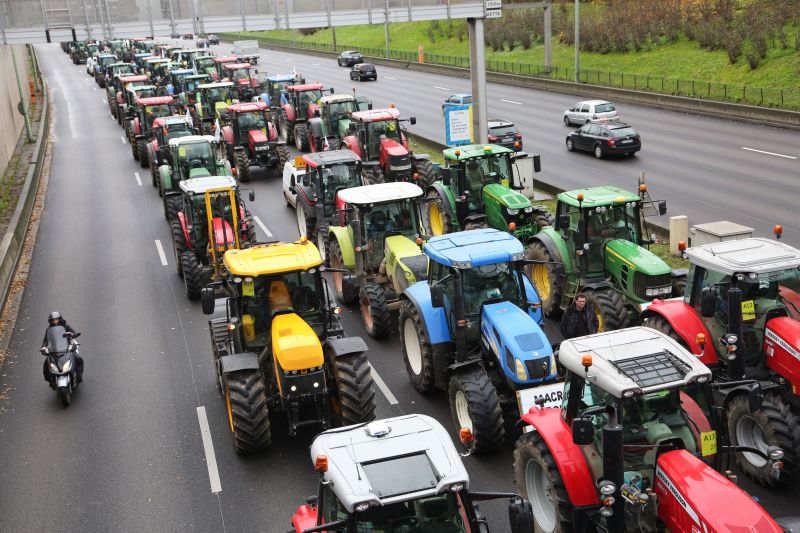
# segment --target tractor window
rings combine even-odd
[[[610,239],[622,239],[634,242],[639,242],[638,211],[635,201],[611,206],[604,206],[587,210],[587,232],[590,243],[596,242],[601,244]]]
[[[474,203],[480,201],[482,187],[488,184],[510,179],[512,175],[508,157],[501,155],[490,157],[479,157],[467,160],[464,164],[466,183]]]
[[[255,328],[258,335],[270,331],[271,318],[276,312],[291,311],[299,315],[320,337],[324,331],[324,319],[317,274],[304,271],[286,273],[281,275],[260,276],[254,280],[252,296],[242,297],[243,313],[252,315],[255,321]],[[275,292],[275,286],[279,286],[281,290]]]
[[[466,315],[476,315],[480,313],[482,304],[488,301],[508,301],[516,305],[522,305],[521,289],[519,284],[520,279],[511,263],[495,263],[462,270],[462,283],[464,296],[465,310]]]
[[[310,91],[304,91],[298,93],[298,111],[303,110],[302,113],[305,113],[305,109],[312,103],[315,103],[322,97],[321,90],[312,90]]]
[[[240,80],[249,80],[250,78],[248,69],[241,68],[243,69],[237,69],[232,71],[231,76],[231,80],[237,82]]]
[[[215,156],[211,145],[207,143],[190,143],[178,147],[178,152],[184,171],[184,176],[188,177],[191,169],[198,168],[206,168],[210,174],[214,174],[215,168]]]
[[[343,102],[335,102],[331,103],[328,107],[330,115],[332,121],[347,117],[350,112],[355,111],[354,107],[353,102],[349,101]]]
[[[171,107],[165,103],[160,105],[146,106],[145,109],[145,113],[149,116],[156,117],[171,116]]]
[[[363,215],[367,239],[371,242],[377,239],[381,240],[390,234],[397,234],[404,235],[412,239],[416,238],[416,228],[413,204],[410,199],[398,202],[376,205],[370,210],[365,210]],[[380,254],[383,255],[383,246],[381,241]]]
[[[258,130],[265,129],[267,126],[263,114],[259,112],[251,112],[249,113],[242,113],[238,114],[238,119],[237,119],[240,132],[247,132],[251,130]]]
[[[324,193],[324,203],[327,205],[334,205],[336,194],[339,190],[356,187],[361,185],[361,175],[356,165],[351,165],[342,164],[320,169]]]

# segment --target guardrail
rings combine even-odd
[[[7,229],[0,243],[0,296],[0,309],[4,306],[26,237],[28,225],[36,197],[48,141],[51,108],[50,107],[48,91],[46,85],[42,83],[42,108],[37,140],[34,149],[35,160],[31,160],[24,184],[20,192],[20,197]]]

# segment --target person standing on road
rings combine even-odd
[[[580,292],[575,295],[573,303],[569,305],[562,317],[560,325],[560,330],[564,338],[567,339],[589,335],[597,333],[599,326],[597,315],[587,306],[587,299],[585,293]]]

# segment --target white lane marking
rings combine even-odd
[[[257,216],[253,216],[254,220],[256,223],[269,238],[273,237],[273,235],[269,230],[263,223],[259,217]]]
[[[317,63],[312,63],[312,66],[317,66],[317,67],[321,65]]]
[[[396,80],[396,78],[387,76],[383,76],[384,79],[392,80]]]
[[[378,387],[387,399],[391,405],[396,405],[399,403],[397,399],[380,376],[370,363],[371,374],[375,383],[379,386]]]
[[[433,86],[433,88],[446,91],[451,91],[451,89],[445,87],[437,86]]]
[[[141,175],[137,172],[135,172],[135,178],[137,182],[137,183],[140,187],[142,184],[140,176]]]
[[[798,159],[797,157],[793,156],[787,155],[771,152],[761,150],[745,147],[741,147],[742,151],[743,150],[760,153],[790,159],[794,160]]]
[[[104,98],[102,98],[103,103],[106,104],[108,103],[106,99]]]
[[[284,58],[284,60],[288,62],[291,61],[291,58]]]
[[[155,243],[160,260],[163,266],[167,266],[168,264],[166,256],[163,248],[161,243],[159,239],[155,239]]]
[[[120,137],[123,144],[127,144],[127,142],[124,136],[122,136]]]
[[[517,105],[522,105],[522,103],[520,102],[504,99],[501,99],[502,102],[504,102]]]
[[[221,485],[219,473],[209,426],[204,405],[196,408],[201,431],[201,434],[209,476],[211,488],[211,492],[215,494],[221,492]]]

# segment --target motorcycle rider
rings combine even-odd
[[[63,327],[67,335],[71,337],[77,334],[73,328],[67,324],[66,320],[61,315],[58,311],[54,311],[49,314],[48,321],[48,326],[45,332],[41,349],[40,351],[44,354],[48,353],[48,345],[47,332],[49,328],[59,326]],[[82,382],[83,366],[83,360],[77,352],[74,353],[75,361],[75,365],[76,379],[77,383]],[[45,381],[50,383],[49,361],[46,357],[43,364],[43,373]]]

